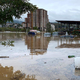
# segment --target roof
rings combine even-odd
[[[24,23],[25,25],[25,22],[21,22]]]
[[[62,20],[56,20],[57,22],[70,24],[80,24],[80,21],[74,21]]]

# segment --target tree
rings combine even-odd
[[[6,23],[8,21],[13,21],[13,16],[16,18],[21,18],[21,16],[24,12],[25,13],[29,11],[33,11],[37,9],[38,8],[34,5],[30,3],[28,2],[30,1],[22,0],[0,0],[0,24]]]
[[[36,26],[32,28],[35,30],[38,30],[37,26]]]
[[[53,29],[51,27],[50,21],[49,23],[47,23],[46,27],[46,31],[49,32],[53,32]]]

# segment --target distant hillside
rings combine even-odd
[[[14,22],[6,22],[9,23],[18,23],[20,24],[24,21],[14,20],[12,21]]]
[[[58,22],[49,22],[52,24],[56,23]]]
[[[15,20],[14,19],[14,23],[18,23],[20,24],[24,21]]]

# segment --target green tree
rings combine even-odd
[[[32,28],[35,30],[39,30],[38,29],[36,26]]]
[[[21,16],[24,12],[25,13],[29,11],[33,11],[37,9],[38,8],[34,5],[30,3],[28,2],[30,1],[24,0],[0,0],[0,24],[6,23],[8,21],[13,21],[13,16],[16,18],[21,18]]]
[[[46,27],[46,31],[52,33],[53,31],[53,29],[51,27],[50,21],[49,23],[47,23]]]

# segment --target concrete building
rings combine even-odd
[[[0,25],[1,28],[3,26],[1,25]]]
[[[55,25],[53,24],[51,24],[51,27],[54,32],[55,30]]]
[[[46,28],[46,24],[49,22],[48,18],[47,11],[43,9],[37,9],[36,11],[28,13],[27,15],[27,19],[26,17],[25,20],[26,27],[29,27],[33,29],[33,27],[36,27],[42,30],[44,30]]]
[[[22,27],[26,27],[26,23],[24,22],[22,22]]]

